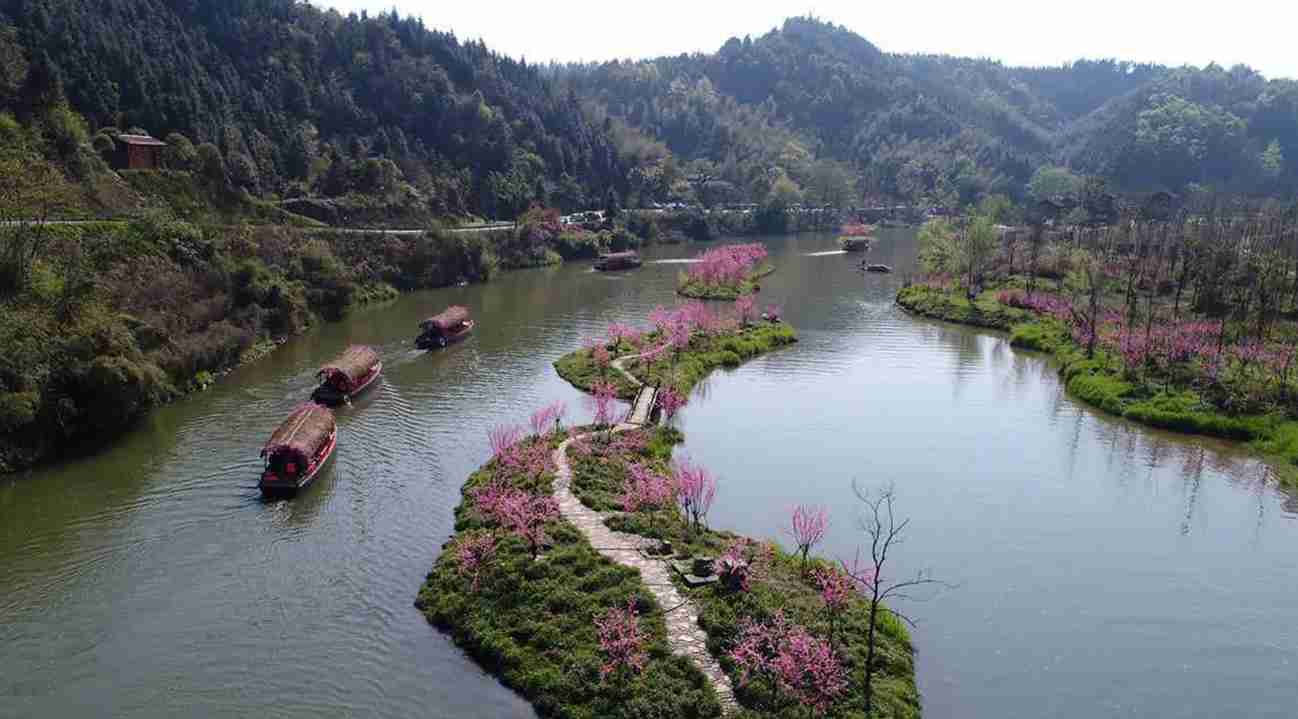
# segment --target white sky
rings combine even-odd
[[[622,2],[615,0],[509,0],[311,0],[314,5],[375,12],[396,7],[401,13],[421,16],[429,27],[453,31],[462,39],[482,38],[493,50],[535,62],[650,57],[696,51],[715,52],[730,36],[759,35],[781,24],[785,17],[810,14],[854,30],[884,50],[894,52],[927,52],[998,59],[1009,65],[1054,65],[1080,58],[1115,58],[1175,65],[1246,64],[1271,77],[1298,77],[1298,51],[1294,48],[1298,5],[1292,0],[1246,0],[1210,4],[1202,0],[1086,0],[1082,2],[1046,2],[1022,0],[990,0],[986,2],[834,0],[749,1],[669,0]]]

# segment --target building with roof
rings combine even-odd
[[[148,135],[120,134],[116,136],[117,144],[113,154],[113,169],[147,170],[158,169],[161,165],[161,156],[162,148],[166,147],[166,143]]]

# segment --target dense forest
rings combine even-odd
[[[62,95],[88,123],[96,149],[105,154],[115,142],[109,133],[94,133],[94,128],[139,129],[168,140],[167,167],[198,172],[258,197],[331,199],[343,207],[297,205],[329,220],[345,218],[349,206],[419,207],[429,217],[480,215],[510,218],[537,201],[576,209],[623,182],[626,175],[605,132],[588,124],[575,99],[558,91],[534,66],[492,52],[481,43],[460,43],[453,35],[430,31],[418,20],[392,13],[371,17],[321,10],[295,0],[232,0],[217,3],[192,0],[1,0],[0,9],[0,108],[19,116]]]
[[[995,193],[1023,199],[1033,193],[1077,192],[1083,175],[1099,175],[1122,192],[1218,192],[1290,195],[1298,185],[1298,81],[1268,80],[1247,67],[1172,68],[1113,61],[1084,61],[1053,68],[1011,68],[990,60],[887,54],[848,29],[808,18],[795,18],[760,38],[731,39],[717,53],[552,68],[553,73],[587,101],[587,113],[611,126],[622,156],[633,164],[631,190],[646,188],[659,199],[683,195],[687,189],[722,196],[736,194],[753,201],[798,199],[832,203],[849,190],[865,197],[896,198],[955,206]]]

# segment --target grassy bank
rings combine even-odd
[[[797,341],[796,331],[788,323],[761,321],[753,324],[714,334],[702,331],[691,332],[688,346],[678,352],[665,351],[656,359],[634,359],[624,364],[625,369],[643,383],[658,386],[671,386],[686,394],[700,381],[716,369],[737,367],[746,361]],[[635,395],[636,386],[611,367],[601,367],[595,358],[595,350],[588,348],[567,354],[555,362],[555,369],[561,377],[579,389],[589,391],[597,381],[605,380],[615,383],[619,397],[630,398]],[[641,353],[644,348],[660,345],[666,340],[661,331],[653,331],[634,344],[624,339],[609,342],[605,346],[612,358]]]
[[[1121,358],[1101,347],[1091,359],[1074,340],[1067,326],[1060,320],[1025,309],[1001,305],[994,290],[983,292],[971,303],[960,290],[914,285],[902,289],[897,296],[898,304],[909,311],[931,318],[1009,332],[1013,346],[1049,353],[1055,359],[1069,395],[1107,412],[1151,427],[1248,442],[1252,448],[1276,460],[1291,471],[1281,472],[1281,478],[1291,484],[1298,480],[1298,471],[1292,471],[1298,464],[1298,424],[1281,412],[1231,414],[1220,409],[1196,384],[1164,378],[1158,381],[1126,369]]]
[[[814,576],[817,571],[837,570],[832,563],[813,558],[805,567],[799,558],[770,543],[756,542],[733,533],[705,528],[692,529],[675,506],[640,505],[631,513],[622,513],[633,464],[662,475],[670,475],[672,447],[684,438],[670,427],[621,433],[609,444],[595,439],[569,448],[573,472],[573,491],[584,504],[596,510],[616,513],[607,522],[612,528],[670,542],[677,559],[718,558],[738,543],[752,561],[746,588],[726,579],[690,589],[678,575],[678,588],[699,607],[699,626],[707,633],[708,647],[730,677],[741,705],[740,716],[801,718],[808,716],[863,717],[863,686],[869,605],[855,595],[839,613],[829,613]],[[731,653],[737,646],[744,623],[770,623],[778,611],[789,623],[804,628],[812,637],[830,642],[847,682],[822,713],[809,714],[803,698],[778,686],[770,677],[756,675],[746,678]],[[913,651],[907,631],[899,619],[885,610],[882,616],[874,682],[874,717],[919,717],[919,697],[914,681]],[[723,483],[718,493],[723,502],[728,489]]]
[[[589,719],[627,717],[719,717],[718,699],[704,676],[688,660],[672,655],[667,646],[663,607],[658,606],[634,569],[620,566],[600,556],[576,528],[558,518],[545,525],[548,543],[538,560],[533,559],[526,544],[474,510],[473,492],[494,480],[545,497],[552,491],[552,466],[537,475],[511,471],[493,460],[470,477],[463,489],[465,500],[456,508],[456,536],[443,549],[421,589],[416,603],[431,623],[445,631],[484,668],[530,701],[542,716]],[[601,674],[602,656],[595,620],[610,610],[625,607],[629,599],[637,609],[647,655],[642,671]],[[494,536],[494,556],[478,574],[477,583],[464,573],[457,549],[461,543],[485,536]],[[558,433],[545,439],[529,439],[525,443],[542,443],[546,452],[565,438]]]

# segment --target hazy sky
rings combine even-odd
[[[1245,63],[1271,77],[1298,77],[1298,58],[1294,38],[1298,9],[1293,0],[1246,0],[1211,4],[1198,0],[1096,0],[1054,3],[1022,0],[975,2],[820,0],[721,2],[710,0],[504,2],[497,0],[313,0],[313,4],[345,10],[398,8],[402,12],[421,16],[430,27],[453,30],[461,38],[481,38],[495,50],[531,61],[635,58],[694,51],[716,51],[729,36],[759,35],[777,26],[788,16],[811,14],[854,30],[886,51],[939,53],[994,58],[1012,65],[1054,65],[1071,59],[1111,57],[1168,64]]]

